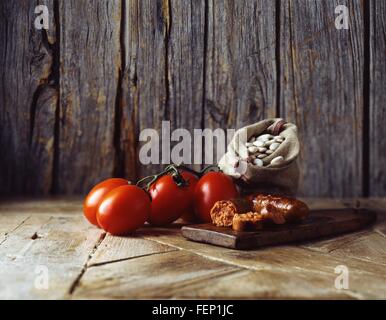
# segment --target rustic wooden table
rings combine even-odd
[[[237,251],[188,241],[180,236],[180,224],[169,228],[144,228],[131,237],[113,237],[89,225],[84,219],[81,212],[81,199],[23,200],[2,201],[0,205],[0,299],[26,298],[31,299],[167,298],[241,298],[339,298],[348,299],[386,298],[386,211],[386,199],[353,199],[345,200],[317,199],[304,199],[313,208],[361,206],[378,210],[378,220],[376,224],[362,231],[333,238],[295,245],[285,245],[249,251]],[[347,266],[349,273],[349,290],[335,288],[335,280],[338,275],[334,271],[338,265]]]

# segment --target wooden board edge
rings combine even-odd
[[[323,228],[318,235],[311,233],[304,232],[304,233],[295,234],[295,238],[290,232],[291,238],[285,237],[277,238],[277,241],[271,239],[268,243],[263,241],[257,236],[259,232],[251,232],[250,236],[238,237],[237,234],[226,234],[218,232],[214,230],[201,229],[199,225],[182,226],[181,231],[182,236],[189,240],[209,244],[233,249],[244,250],[252,249],[267,246],[272,246],[286,243],[299,243],[305,241],[321,239],[326,237],[349,233],[363,229],[376,222],[377,216],[375,211],[368,209],[362,209],[352,208],[348,209],[332,209],[335,211],[340,211],[344,212],[352,209],[361,218],[352,220],[350,226],[342,225],[334,225],[330,222],[327,222],[321,225]],[[314,210],[317,211],[331,211],[331,209],[323,209],[321,210]],[[335,229],[332,231],[328,230],[332,225]],[[215,237],[220,234],[222,239]],[[255,243],[251,244],[251,240],[255,240]],[[306,230],[304,231],[313,232],[313,230]]]

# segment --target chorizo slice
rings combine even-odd
[[[235,214],[241,214],[246,213],[252,211],[253,207],[253,203],[250,199],[239,198],[223,201],[217,201],[212,208],[210,213],[213,224],[217,226],[232,226],[233,218]]]
[[[261,230],[263,227],[263,222],[264,218],[262,214],[257,214],[254,212],[247,212],[249,213],[239,214],[235,214],[232,221],[232,229],[236,231],[252,231]]]

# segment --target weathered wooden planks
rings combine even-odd
[[[171,132],[162,131],[162,121],[170,121],[170,130],[178,128],[186,129],[192,134],[194,128],[201,128],[203,83],[204,31],[205,1],[143,1],[131,0],[126,2],[126,26],[123,40],[125,55],[125,65],[123,77],[123,91],[120,148],[123,171],[129,176],[141,176],[159,171],[163,166],[156,163],[144,163],[143,158],[137,159],[139,150],[146,142],[147,134],[140,136],[141,131],[145,129],[155,129],[159,137],[159,141],[153,136],[153,140],[156,144],[153,150],[156,154],[156,161],[170,163],[170,148],[175,142],[169,145],[165,142],[171,139],[179,141],[181,137],[171,136]],[[137,169],[135,175],[131,172],[133,167]],[[162,146],[165,146],[165,152],[162,152]],[[136,142],[141,136],[141,142]]]
[[[128,7],[128,10],[134,10],[137,16],[131,25],[131,34],[137,33],[136,37],[131,39],[135,43],[129,43],[130,49],[129,54],[134,55],[135,60],[130,68],[130,73],[134,72],[135,90],[133,99],[137,99],[138,103],[137,135],[135,139],[139,139],[141,130],[148,128],[156,130],[159,135],[161,132],[161,124],[162,120],[169,120],[168,105],[168,80],[165,73],[167,69],[167,40],[170,30],[170,13],[169,2],[164,0],[160,1],[147,1],[131,1],[132,5]],[[154,173],[160,170],[161,166],[154,164],[146,164],[146,166],[140,166],[138,170],[138,175],[145,175],[149,173]],[[158,157],[161,152],[161,148],[158,143],[159,153],[155,148],[153,151]],[[143,146],[143,142],[139,142],[139,146]],[[165,138],[160,135],[160,139]],[[152,141],[157,143],[155,139]]]
[[[182,227],[181,232],[183,236],[190,240],[216,245],[228,248],[243,249],[247,249],[291,243],[297,243],[308,240],[321,238],[333,235],[337,236],[344,233],[351,232],[366,228],[376,220],[376,213],[370,210],[346,209],[329,209],[325,210],[312,210],[308,218],[300,224],[276,226],[252,232],[237,232],[229,228],[217,227],[210,223],[187,226]]]
[[[0,294],[3,299],[59,299],[65,297],[81,271],[94,247],[98,242],[101,231],[87,224],[82,217],[77,216],[67,217],[56,217],[34,214],[12,232],[0,246],[0,269],[2,290]],[[41,280],[45,274],[48,280]]]
[[[375,250],[364,250],[367,246],[372,246],[372,239],[365,243],[358,251],[350,249],[350,242],[359,237],[355,234],[349,239],[340,242],[340,237],[334,238],[340,245],[340,252],[329,254],[328,251],[319,251],[315,249],[317,242],[308,250],[298,246],[279,246],[255,250],[241,251],[223,248],[184,240],[180,235],[170,230],[157,230],[153,233],[149,230],[143,237],[168,245],[197,254],[212,260],[249,270],[248,272],[242,271],[223,276],[219,279],[207,279],[205,283],[199,282],[180,288],[172,288],[173,296],[184,298],[289,298],[350,298],[359,299],[380,297],[385,295],[386,291],[385,279],[383,273],[384,255],[375,257],[374,253],[383,251],[378,245]],[[348,290],[335,290],[335,283],[336,275],[335,268],[340,265],[348,266],[350,286]],[[370,252],[370,256],[367,260],[363,258],[364,252]],[[345,248],[347,248],[347,252],[340,254]]]
[[[280,115],[298,124],[302,144],[301,163],[302,170],[301,181],[301,192],[309,196],[332,196],[337,197],[361,195],[363,186],[362,167],[362,144],[367,142],[362,140],[363,116],[363,103],[364,42],[363,44],[364,24],[363,8],[360,1],[318,1],[297,0],[293,1],[281,1],[280,16],[280,85],[281,89],[280,108]],[[349,30],[335,30],[335,7],[340,4],[348,5],[350,16]]]
[[[331,239],[328,243],[311,245],[307,248],[318,249],[323,248],[323,250],[335,256],[352,258],[375,263],[386,264],[386,237],[370,230],[359,234],[352,234],[350,237],[348,236],[341,240]]]
[[[17,198],[1,199],[0,204],[0,214],[15,215],[19,215],[44,214],[48,215],[52,214],[69,215],[77,215],[81,214],[82,210],[82,205],[83,199],[79,197],[65,197],[49,197],[43,198],[39,197],[26,199],[26,198],[19,199]]]
[[[369,169],[369,174],[370,180],[369,187],[370,195],[375,196],[384,196],[386,192],[386,171],[384,163],[386,156],[385,128],[386,114],[386,93],[385,89],[386,85],[386,65],[385,61],[386,49],[386,3],[383,1],[375,1],[370,1],[370,14],[369,18],[370,22],[370,59],[369,92],[370,96],[369,107],[369,150],[370,154]]]
[[[88,267],[98,265],[120,261],[143,256],[168,252],[178,250],[172,247],[138,237],[136,235],[128,237],[118,237],[107,234],[91,258],[88,263]]]
[[[268,116],[280,115],[298,123],[304,147],[301,160],[305,167],[302,176],[302,194],[310,196],[354,196],[363,194],[384,195],[386,190],[382,158],[386,158],[383,137],[385,64],[384,5],[381,1],[324,1],[310,0],[278,1],[246,0],[240,1],[184,0],[65,1],[39,1],[3,0],[0,5],[0,15],[3,22],[0,27],[0,153],[0,192],[9,194],[36,193],[85,193],[94,182],[113,175],[125,176],[133,180],[150,172],[158,171],[160,166],[138,165],[139,134],[143,128],[154,128],[159,132],[162,120],[171,120],[171,128],[183,128],[191,132],[195,128],[236,128]],[[36,4],[48,4],[50,27],[46,32],[33,28]],[[335,6],[348,4],[350,16],[349,30],[335,30]],[[200,150],[192,150],[194,154],[200,157]]]
[[[203,115],[204,83],[205,82],[204,67],[206,54],[205,50],[206,0],[191,0],[187,1],[173,0],[170,3],[170,29],[168,37],[167,58],[168,100],[171,125],[171,129],[181,129],[172,136],[172,147],[182,139],[179,135],[184,134],[186,129],[193,137],[194,129],[198,129],[202,128]],[[196,153],[201,152],[201,148],[193,149],[193,139],[191,140],[190,153],[186,153],[186,159],[181,157],[180,162],[189,161],[194,164],[197,164],[193,167],[197,169],[201,168],[200,163],[195,162]]]
[[[182,288],[173,289],[173,295],[177,296],[182,299],[210,299],[214,297],[221,299],[324,299],[351,299],[354,297],[350,293],[345,290],[336,290],[333,285],[333,280],[328,275],[321,273],[314,273],[304,270],[299,270],[292,272],[290,278],[287,272],[265,270],[257,271],[242,270],[221,277],[221,281],[218,279],[208,279],[204,282],[197,282]],[[228,290],[232,286],[232,291]],[[312,281],[309,280],[312,276]]]
[[[385,276],[378,277],[377,274],[383,268],[378,268],[375,273],[362,270],[365,264],[359,265],[352,264],[352,262],[344,259],[338,260],[326,259],[322,255],[314,256],[309,256],[305,255],[302,259],[312,259],[314,263],[304,268],[299,266],[290,271],[286,270],[267,269],[255,271],[253,270],[244,270],[222,275],[220,279],[216,278],[208,279],[204,282],[196,282],[190,285],[178,288],[171,288],[173,296],[181,298],[189,298],[198,299],[202,298],[239,299],[356,299],[375,299],[378,297],[383,297],[386,293]],[[349,272],[349,289],[340,290],[335,287],[335,280],[338,275],[334,272],[335,267],[343,264],[347,264]],[[273,260],[286,258],[278,253]],[[319,269],[319,265],[327,266],[323,271]],[[267,257],[267,263],[271,259]],[[285,260],[281,263],[285,264]]]
[[[41,193],[48,193],[51,188],[53,165],[53,141],[57,92],[55,86],[55,81],[51,80],[54,56],[52,42],[56,41],[54,33],[38,30],[34,26],[35,15],[34,10],[38,3],[45,3],[53,12],[53,1],[0,1],[0,15],[2,23],[0,25],[0,73],[1,77],[0,94],[0,154],[0,194]],[[50,30],[54,30],[55,26],[52,15],[50,21]]]
[[[80,280],[79,285],[74,292],[73,298],[112,298],[116,299],[139,298],[173,298],[173,288],[183,287],[195,282],[204,282],[208,279],[221,276],[237,270],[235,267],[209,260],[185,251],[174,251],[161,254],[146,256],[103,265],[89,268]]]
[[[114,143],[115,107],[119,82],[119,68],[121,67],[120,40],[121,5],[119,1],[60,1],[60,9],[60,112],[59,145],[59,161],[57,170],[58,180],[55,190],[62,193],[80,193],[86,191],[94,184],[100,180],[112,176],[114,168]]]
[[[285,271],[290,272],[300,269],[328,272],[331,264],[340,259],[341,264],[345,258],[347,263],[351,261],[354,265],[363,267],[369,261],[374,262],[371,258],[366,262],[351,259],[356,257],[355,252],[349,257],[345,256],[331,257],[331,261],[326,264],[317,265],[322,260],[329,260],[329,250],[321,250],[317,240],[312,244],[302,246],[290,245],[284,245],[267,248],[263,248],[252,250],[242,251],[231,249],[226,249],[216,246],[189,241],[187,241],[178,233],[174,233],[169,230],[156,230],[153,232],[149,231],[145,233],[140,233],[142,237],[184,250],[198,254],[207,258],[256,271],[265,270]],[[359,238],[355,233],[348,241],[340,241],[340,237],[334,238],[340,245],[336,247],[330,247],[332,251],[339,247],[344,248],[345,244]],[[384,267],[379,263],[370,263],[367,270],[373,269],[374,273],[379,271]],[[336,265],[340,265],[338,261]]]
[[[122,0],[121,16],[121,32],[120,36],[121,52],[121,58],[120,81],[118,91],[116,107],[115,136],[114,143],[116,148],[115,161],[115,174],[119,176],[124,176],[133,181],[137,180],[138,160],[137,147],[138,149],[138,117],[139,99],[137,85],[138,81],[137,70],[137,57],[138,53],[137,46],[139,40],[138,35],[138,1],[134,0]]]
[[[223,1],[219,2],[213,1],[208,1],[208,34],[206,57],[205,125],[214,128],[218,127],[225,128],[237,128],[270,115],[275,117],[276,103],[276,75],[275,52],[275,7],[274,2],[255,1]]]
[[[24,215],[20,214],[16,215],[12,214],[1,213],[0,218],[0,245],[5,241],[10,233],[11,233],[27,220],[30,216],[29,214]]]
[[[207,46],[205,55],[206,63],[205,76],[204,127],[208,128],[237,129],[243,126],[257,121],[263,118],[276,115],[276,106],[277,84],[275,54],[275,1],[264,2],[259,0],[247,1],[210,1],[208,2],[207,35]],[[213,152],[215,162],[218,153]]]
[[[104,236],[102,231],[88,224],[81,215],[81,201],[70,199],[67,205],[64,199],[54,200],[20,200],[1,202],[0,210],[0,297],[5,298],[71,298],[218,298],[352,298],[356,299],[383,298],[386,293],[386,280],[384,272],[386,262],[385,247],[385,235],[378,230],[385,220],[384,199],[360,201],[362,206],[379,210],[379,220],[374,227],[358,233],[319,242],[306,243],[301,246],[278,246],[256,250],[239,251],[188,241],[180,235],[180,224],[164,228],[145,227],[129,237]],[[335,267],[345,265],[349,271],[349,290],[336,290],[335,285]],[[337,201],[328,199],[320,200],[305,199],[313,208],[336,205]],[[40,288],[42,276],[48,270],[48,289]]]

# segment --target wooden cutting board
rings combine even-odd
[[[265,246],[288,243],[292,243],[351,232],[364,228],[376,220],[376,213],[370,210],[364,209],[325,209],[321,210],[311,210],[309,216],[303,223],[295,225],[276,225],[263,230],[248,232],[238,232],[226,227],[217,227],[212,224],[202,224],[185,226],[181,228],[182,235],[186,238],[194,241],[201,242],[234,249],[250,249]]]

